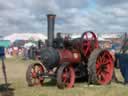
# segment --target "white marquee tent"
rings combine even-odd
[[[15,33],[4,37],[3,39],[6,40],[11,40],[9,41],[14,42],[16,40],[35,40],[36,41],[40,40],[45,41],[47,38],[48,37],[40,33]]]

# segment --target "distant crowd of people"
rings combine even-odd
[[[21,47],[13,46],[15,47],[10,47],[5,49],[7,55],[14,56],[18,56],[22,54],[24,49],[25,48],[19,48]]]

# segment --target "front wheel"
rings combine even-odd
[[[71,63],[66,62],[62,64],[59,68],[57,72],[57,84],[58,88],[63,89],[66,87],[67,88],[72,88],[74,86],[75,80],[75,73],[74,68],[69,64]]]
[[[41,75],[44,71],[44,67],[40,64],[38,63],[33,64],[29,65],[26,73],[26,80],[28,84],[28,86],[34,86],[39,85],[43,85],[44,78],[42,77],[41,76]]]

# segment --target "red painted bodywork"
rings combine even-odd
[[[63,49],[61,50],[62,49],[58,50],[60,58],[59,62],[60,64],[64,62],[70,62],[72,64],[80,63],[81,59],[81,56],[79,51],[77,50],[71,50]]]

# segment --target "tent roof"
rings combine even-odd
[[[8,36],[4,37],[4,40],[11,40],[9,41],[14,42],[16,40],[33,40],[37,41],[40,40],[44,41],[48,38],[46,36],[40,33],[16,33],[12,34]]]

